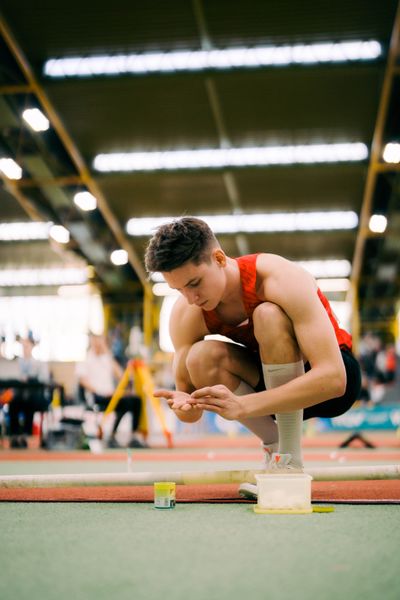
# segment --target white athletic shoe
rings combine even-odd
[[[292,454],[286,454],[275,452],[271,456],[270,460],[266,468],[266,472],[275,474],[286,473],[304,473],[302,465],[293,464],[292,458]]]
[[[292,455],[290,454],[281,454],[277,452],[272,452],[269,459],[267,461],[265,473],[270,473],[275,475],[291,473],[289,474],[303,473],[303,468],[291,463]],[[239,487],[238,492],[240,497],[247,499],[257,500],[258,496],[257,489],[257,485],[247,482],[243,482]],[[266,459],[268,455],[266,451]]]
[[[257,492],[257,485],[255,484],[245,482],[245,483],[240,484],[238,491],[240,497],[247,499],[256,500],[257,500],[258,497]]]
[[[273,454],[278,452],[279,445],[277,441],[276,443],[272,443],[268,444],[262,443],[262,448],[264,452],[264,463],[263,468],[267,468],[268,467],[271,460]]]

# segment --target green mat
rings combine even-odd
[[[76,600],[149,600],[167,598],[173,600],[237,600],[261,598],[271,600],[398,599],[400,587],[399,552],[400,535],[398,526],[400,511],[399,506],[337,506],[334,513],[305,515],[255,515],[250,505],[178,505],[174,510],[160,511],[147,504],[0,504],[1,559],[0,596],[1,600]]]

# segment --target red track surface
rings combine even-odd
[[[127,487],[122,487],[67,488],[41,489],[0,489],[0,501],[45,502],[153,502],[153,486],[137,486]],[[323,502],[340,503],[344,502],[381,503],[400,503],[400,480],[391,481],[383,480],[384,481],[328,482],[312,482],[312,498],[314,502]],[[195,485],[177,486],[177,502],[199,502],[204,503],[249,502],[239,497],[237,485],[229,484],[221,484],[217,485]]]

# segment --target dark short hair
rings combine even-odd
[[[160,226],[149,242],[145,254],[145,263],[146,269],[149,273],[157,271],[168,272],[183,265],[188,261],[198,264],[210,261],[210,253],[211,249],[219,245],[215,235],[205,221],[195,217],[184,217]]]

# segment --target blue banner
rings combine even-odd
[[[400,425],[400,405],[387,405],[383,406],[374,406],[370,408],[365,407],[352,409],[346,413],[338,417],[331,419],[318,419],[318,424],[317,429],[320,431],[330,431],[335,430],[340,431],[371,430],[375,429],[396,430]]]

